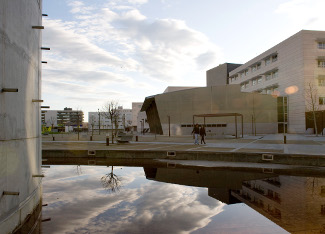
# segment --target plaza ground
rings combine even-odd
[[[244,138],[239,138],[237,139],[232,136],[226,136],[225,138],[215,139],[206,139],[206,144],[202,145],[194,145],[193,136],[171,136],[171,137],[159,135],[138,135],[138,141],[136,141],[135,135],[130,143],[120,144],[114,143],[113,145],[110,138],[110,145],[106,147],[106,134],[97,135],[93,135],[93,141],[90,141],[90,135],[86,133],[81,133],[79,136],[79,141],[77,134],[54,134],[55,141],[52,140],[52,136],[50,135],[43,136],[43,150],[53,150],[57,149],[66,150],[141,150],[148,151],[152,150],[157,151],[191,151],[224,152],[254,152],[269,153],[292,154],[315,155],[325,155],[325,136],[302,135],[292,134],[286,134],[286,144],[284,144],[284,138],[283,134],[279,134],[259,135],[255,136],[249,135],[244,135]]]

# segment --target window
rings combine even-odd
[[[321,186],[321,195],[325,195],[325,186]]]
[[[278,71],[273,71],[275,72],[271,72],[267,74],[266,73],[265,79],[268,80],[275,78],[279,77],[278,76]]]
[[[319,105],[325,105],[325,97],[319,97]]]
[[[251,71],[254,72],[259,69],[261,68],[261,63],[259,63],[251,67]]]
[[[262,77],[258,77],[260,78],[257,78],[257,84],[260,84],[262,81]]]
[[[325,215],[325,205],[321,205],[321,214],[324,215]]]
[[[241,85],[241,89],[245,89],[245,83],[244,83],[242,84]]]
[[[271,57],[270,57],[266,59],[265,60],[265,65],[267,65],[271,63]]]
[[[318,67],[320,67],[325,68],[325,60],[318,60]]]
[[[272,62],[273,62],[277,61],[278,56],[276,55],[278,54],[272,56]]]
[[[325,86],[325,79],[318,79],[318,86]]]
[[[255,86],[257,83],[257,79],[253,79],[252,81],[252,85]]]
[[[248,74],[248,69],[246,69],[244,73],[245,73],[246,77]]]
[[[276,71],[272,73],[272,78],[277,78],[278,76],[278,71]]]
[[[325,42],[318,42],[318,49],[325,49]]]

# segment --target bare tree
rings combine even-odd
[[[120,190],[121,184],[121,180],[118,176],[114,174],[113,169],[113,165],[110,172],[104,175],[101,179],[102,186],[108,191],[113,193],[114,192],[118,192]]]
[[[92,129],[92,139],[93,137],[95,123],[95,119],[94,121],[95,118],[94,115],[92,115],[90,121],[90,122]]]
[[[318,94],[317,87],[312,82],[308,82],[306,85],[305,90],[305,97],[307,104],[307,109],[312,112],[314,126],[316,134],[317,137],[318,135],[317,123],[316,118],[316,113],[319,109],[318,102]]]
[[[103,105],[102,110],[104,114],[105,117],[111,120],[112,139],[112,143],[114,143],[114,124],[116,128],[116,123],[118,122],[119,114],[118,105],[119,105],[117,101],[109,101]]]
[[[53,131],[55,122],[56,122],[56,118],[52,116],[51,118],[50,116],[50,120],[49,118],[48,122],[51,126],[52,140],[54,141]]]

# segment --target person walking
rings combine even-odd
[[[206,134],[205,127],[203,124],[199,131],[201,138],[201,144],[204,144],[202,143],[203,141],[205,145],[206,144],[205,139]]]
[[[194,134],[195,139],[194,144],[200,145],[199,144],[198,137],[200,132],[199,125],[197,124],[196,123],[191,134],[195,133]]]

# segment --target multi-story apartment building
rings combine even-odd
[[[42,120],[42,124],[47,126],[48,127],[52,126],[56,127],[61,126],[59,127],[68,126],[81,126],[84,120],[84,116],[83,111],[79,110],[74,110],[70,108],[65,107],[63,110],[50,110],[44,111],[43,109],[41,116]]]
[[[310,110],[309,83],[314,89],[314,93],[317,100],[316,107],[319,110],[325,110],[325,31],[311,31],[303,30],[287,39],[263,53],[244,64],[229,72],[228,84],[241,84],[241,92],[254,92],[287,97],[287,119],[286,115],[283,121],[287,128],[289,133],[304,133],[306,130],[306,124],[305,113]]]
[[[111,119],[110,119],[108,114],[104,112],[99,111],[97,112],[88,112],[88,127],[89,131],[101,129],[99,130],[110,130],[112,127]],[[125,128],[133,126],[132,125],[132,109],[125,109],[124,110],[122,106],[118,106],[118,114],[119,114],[117,119],[116,126],[114,122],[113,124],[113,128],[122,129],[124,130]]]

